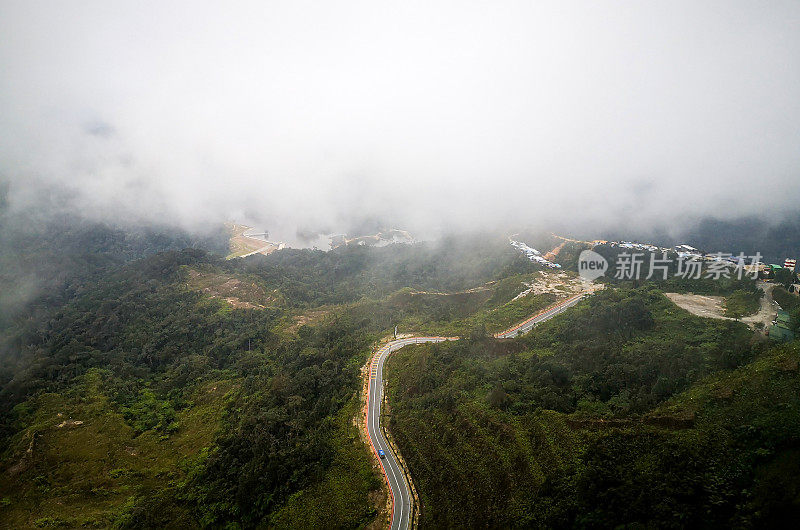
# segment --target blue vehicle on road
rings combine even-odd
[[[379,448],[378,453],[380,458],[383,459],[384,459],[386,455],[385,454],[384,450],[380,449]]]

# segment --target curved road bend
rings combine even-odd
[[[370,377],[368,389],[368,402],[367,429],[374,451],[378,457],[378,450],[384,450],[385,458],[379,460],[390,487],[393,504],[391,530],[405,530],[410,526],[411,504],[409,487],[405,479],[403,472],[380,429],[380,423],[381,404],[384,390],[383,383],[383,365],[390,353],[410,344],[429,342],[441,342],[447,340],[453,340],[457,338],[433,337],[411,337],[392,341],[383,346],[376,354],[370,364]]]
[[[385,459],[378,458],[390,488],[393,503],[391,526],[391,530],[404,530],[409,527],[411,514],[411,504],[409,487],[404,476],[403,472],[380,429],[380,414],[384,389],[383,380],[383,367],[385,361],[391,353],[407,345],[412,344],[458,340],[458,337],[409,337],[388,342],[377,351],[370,364],[368,394],[367,431],[377,458],[379,449],[385,452]],[[511,338],[528,331],[536,324],[550,319],[583,299],[590,292],[584,292],[553,305],[523,322],[503,332],[496,334],[495,338]]]

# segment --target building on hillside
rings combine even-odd
[[[796,267],[796,259],[790,258],[786,258],[784,262],[784,268],[791,269],[789,270],[795,271]]]
[[[787,327],[781,324],[775,324],[770,326],[768,334],[770,339],[781,342],[788,342],[794,340],[795,334]]]
[[[778,341],[791,341],[795,339],[795,334],[791,329],[791,318],[788,312],[784,310],[779,310],[773,324],[769,329],[768,335],[772,339]]]
[[[784,310],[778,310],[775,322],[777,324],[786,326],[787,328],[790,326],[791,318],[788,312]]]
[[[681,245],[677,245],[673,248],[678,252],[688,252],[699,253],[698,249],[687,244],[679,244]]]
[[[703,257],[703,252],[696,248],[687,244],[676,245],[673,249],[677,254],[681,258],[695,258],[699,259]]]

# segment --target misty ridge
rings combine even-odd
[[[187,18],[179,7],[160,10],[157,23],[148,9],[127,4],[111,11],[93,3],[80,17],[66,6],[9,2],[0,7],[0,67],[0,243],[6,287],[1,296],[5,315],[49,289],[64,270],[79,270],[68,256],[94,252],[120,264],[145,253],[188,246],[226,253],[226,221],[252,226],[291,248],[327,248],[329,234],[358,238],[397,228],[432,246],[457,234],[502,246],[511,233],[527,234],[528,243],[547,251],[552,233],[580,239],[637,240],[667,246],[688,242],[709,252],[760,253],[773,262],[795,254],[800,241],[799,164],[800,74],[791,67],[798,49],[798,7],[790,3],[763,10],[742,2],[674,7],[639,5],[613,11],[587,3],[488,6],[472,3],[379,7],[353,2],[310,9],[301,2],[271,4],[268,9],[248,1],[229,9],[203,3]],[[90,242],[94,229],[107,236]]]
[[[346,232],[373,218],[382,226],[407,229],[423,240],[451,231],[540,226],[568,231],[617,231],[636,235],[662,231],[675,238],[706,217],[727,221],[756,216],[774,224],[796,213],[800,192],[797,185],[800,75],[792,67],[798,46],[797,7],[789,2],[766,10],[744,3],[670,6],[638,5],[612,11],[584,2],[493,6],[471,3],[379,7],[353,2],[310,9],[302,2],[261,4],[244,2],[231,9],[202,3],[189,18],[178,8],[162,9],[156,22],[147,8],[126,5],[110,11],[91,4],[80,17],[66,6],[9,2],[1,8],[0,85],[0,165],[11,207],[37,210],[37,194],[55,191],[68,197],[60,207],[109,223],[165,223],[193,230],[232,219],[293,237],[299,232]]]
[[[160,216],[153,217],[129,210],[112,213],[102,207],[88,209],[78,191],[58,185],[17,187],[18,183],[0,180],[0,277],[3,287],[0,297],[0,321],[11,322],[33,302],[48,305],[69,296],[69,285],[94,282],[107,271],[154,253],[195,247],[222,256],[228,253],[230,232],[212,218],[186,227],[172,219],[167,208]],[[517,255],[507,243],[510,233],[538,248],[548,249],[558,245],[554,233],[590,240],[597,239],[643,241],[668,247],[687,241],[709,252],[760,253],[766,262],[776,262],[795,254],[800,244],[800,216],[788,217],[778,223],[753,216],[726,220],[708,217],[671,226],[655,225],[612,229],[553,220],[535,224],[485,224],[438,230],[427,238],[415,236],[417,251],[388,248],[362,253],[361,259],[366,270],[392,271],[411,256],[435,256],[435,266],[453,275],[452,289],[465,289],[473,286],[455,281],[477,256],[493,254],[508,256]],[[320,249],[328,251],[326,234],[332,233],[329,225],[306,231],[290,224],[298,244],[267,258],[271,266],[289,263],[300,253],[308,253],[311,260],[319,251],[304,250],[310,241],[327,243]],[[340,219],[342,231],[354,236],[378,233],[397,222],[397,218],[363,217],[354,212],[350,219]],[[331,252],[360,252],[350,247],[337,249]],[[285,224],[268,225],[261,226],[285,228]],[[94,256],[88,264],[86,256]]]
[[[278,0],[139,2],[0,0],[0,528],[358,528],[404,530],[439,528],[795,528],[800,517],[800,277],[800,2],[691,1],[657,2],[413,0],[406,2]]]

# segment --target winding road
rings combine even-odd
[[[367,432],[374,451],[380,462],[384,475],[389,486],[392,500],[392,509],[391,530],[403,530],[408,529],[411,521],[411,492],[403,471],[380,428],[381,408],[384,393],[383,372],[384,363],[391,353],[407,345],[414,344],[458,340],[460,337],[410,337],[390,341],[377,350],[370,361],[370,368],[367,401]],[[574,305],[591,292],[587,291],[573,296],[550,306],[537,314],[507,330],[495,335],[495,338],[511,338],[529,331],[532,327],[557,315]],[[384,453],[384,458],[379,457],[380,451]]]
[[[385,453],[385,458],[378,458],[389,486],[393,504],[391,530],[404,529],[409,527],[411,512],[411,504],[410,489],[403,472],[380,429],[381,405],[384,391],[383,378],[383,366],[390,353],[410,344],[415,344],[429,342],[441,342],[447,340],[454,340],[458,338],[434,337],[414,337],[391,341],[379,349],[374,356],[370,364],[370,377],[368,389],[367,430],[374,451],[377,457],[381,449]]]

